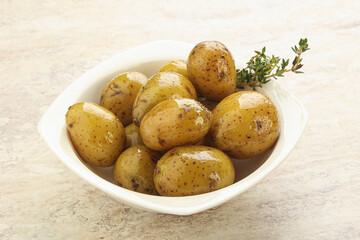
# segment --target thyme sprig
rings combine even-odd
[[[291,68],[287,68],[289,64],[289,59],[286,60],[279,57],[271,56],[265,54],[266,50],[265,46],[261,51],[255,51],[256,54],[247,62],[247,66],[245,68],[236,70],[237,76],[237,88],[243,88],[248,85],[254,89],[257,87],[262,87],[262,85],[268,83],[272,78],[277,79],[277,77],[284,77],[283,74],[287,72],[304,73],[298,70],[303,66],[302,61],[301,54],[309,50],[307,38],[304,39],[300,39],[299,46],[295,45],[292,49],[296,55],[292,63]]]

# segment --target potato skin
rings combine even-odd
[[[197,91],[201,93],[204,96],[212,100],[219,101],[231,94],[235,91],[236,83],[236,70],[234,61],[232,56],[228,49],[221,43],[217,41],[205,41],[197,44],[189,54],[187,66],[189,79],[194,85]]]
[[[240,91],[229,96],[220,102],[213,111],[213,122],[209,132],[211,145],[218,148],[233,157],[238,158],[250,158],[258,155],[264,152],[272,146],[276,141],[279,135],[280,130],[277,110],[269,98],[260,92],[254,91]]]
[[[105,167],[113,165],[123,149],[125,139],[124,128],[120,120],[110,111],[96,104],[87,102],[73,104],[66,113],[66,119],[67,129],[70,135],[73,145],[78,153],[82,158],[84,160],[94,166]]]
[[[185,98],[197,99],[197,94],[193,85],[187,78],[182,75],[177,73],[167,72],[161,72],[153,75],[143,87],[136,98],[133,108],[133,121],[135,125],[139,127],[143,117],[148,112],[158,103],[168,99]]]
[[[144,144],[151,149],[158,151],[165,151],[177,146],[189,144],[194,144],[201,140],[207,133],[211,124],[211,112],[198,102],[192,99],[175,99],[164,101],[158,104],[146,114],[140,125],[140,131]]]
[[[181,60],[177,60],[175,61],[171,61],[165,64],[159,71],[160,72],[175,72],[180,74],[188,78],[187,69],[187,65],[185,61]]]
[[[124,73],[117,76],[105,87],[102,93],[100,101],[100,105],[106,108],[114,113],[120,120],[125,127],[132,122],[132,110],[133,104],[138,93],[141,88],[146,82],[147,78],[144,74],[137,72],[127,72],[129,73]]]
[[[132,123],[125,127],[125,140],[126,138],[125,145],[125,149],[126,149],[133,146],[140,145],[144,145],[140,134],[140,129]]]
[[[154,184],[153,177],[154,170],[158,159],[158,153],[155,152],[143,145],[137,145],[139,146],[134,146],[127,149],[120,155],[115,164],[114,171],[114,179],[116,184],[127,189],[143,193],[150,194],[157,194]]]
[[[234,182],[235,174],[235,170],[232,162],[226,154],[217,149],[205,146],[180,146],[168,151],[159,161],[154,172],[154,179],[155,187],[159,194],[163,196],[187,196],[205,193],[226,187]]]

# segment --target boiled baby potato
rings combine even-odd
[[[165,196],[186,196],[200,194],[210,192],[230,185],[234,182],[235,174],[235,170],[232,162],[226,154],[219,150],[211,147],[203,146],[180,146],[168,151],[158,162],[154,174],[154,179],[155,187],[159,194]]]
[[[168,99],[185,98],[197,99],[197,94],[193,85],[187,78],[182,75],[177,73],[167,72],[161,72],[152,76],[148,81],[143,87],[136,98],[133,108],[133,121],[135,125],[139,127],[142,119],[145,115],[148,112],[158,103]]]
[[[171,61],[165,64],[159,71],[160,72],[175,72],[180,74],[186,77],[188,77],[187,72],[187,65],[185,61],[181,60],[177,60],[175,61]]]
[[[124,128],[120,120],[110,111],[96,104],[88,102],[75,103],[70,107],[66,114],[66,119],[67,129],[70,135],[74,147],[83,160],[95,166],[105,167],[113,165],[123,149],[125,140]]]
[[[221,43],[217,41],[206,41],[198,43],[189,54],[187,66],[189,79],[194,85],[197,91],[207,98],[217,101],[221,100],[234,92],[236,85],[236,73],[235,64],[232,56],[228,49]]]
[[[158,151],[165,151],[177,146],[189,144],[194,144],[201,140],[207,133],[211,124],[211,112],[198,102],[192,99],[175,99],[164,101],[158,104],[146,114],[140,125],[140,131],[144,144],[151,149]]]
[[[274,105],[268,97],[261,93],[256,91],[240,91],[229,96],[220,102],[213,111],[213,120],[211,128],[209,132],[211,144],[235,158],[248,158],[253,157],[262,153],[273,146],[279,135],[280,130],[277,110]]]
[[[125,134],[126,138],[125,149],[126,149],[132,146],[139,145],[143,145],[143,142],[140,133],[140,129],[132,123],[132,124],[129,125],[125,127]]]
[[[155,152],[142,145],[138,145],[129,148],[122,153],[117,160],[114,169],[114,178],[116,184],[127,189],[143,193],[150,194],[157,194],[154,186],[153,175],[157,160],[159,159],[158,153]]]
[[[137,72],[127,72],[119,75],[112,80],[105,88],[102,93],[100,101],[100,105],[108,109],[114,113],[120,120],[125,127],[132,122],[132,110],[133,104],[138,93],[141,88],[146,82],[147,78],[144,74]]]

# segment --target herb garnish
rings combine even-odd
[[[280,58],[273,55],[271,57],[265,54],[266,48],[264,47],[261,52],[259,51],[255,51],[256,55],[252,57],[245,68],[241,69],[236,69],[237,77],[237,88],[243,88],[248,85],[254,89],[257,87],[262,87],[262,85],[268,83],[272,78],[277,79],[277,77],[284,77],[283,73],[287,72],[304,73],[298,70],[303,66],[302,61],[301,54],[308,50],[309,50],[307,38],[299,40],[299,46],[292,47],[293,51],[296,55],[292,63],[292,68],[286,68],[289,63],[289,59],[285,60]]]

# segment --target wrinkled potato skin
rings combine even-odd
[[[166,153],[159,161],[154,172],[154,179],[155,187],[159,194],[163,196],[186,196],[200,194],[210,192],[230,185],[234,182],[235,174],[235,170],[232,162],[226,154],[217,149],[205,146],[181,146],[173,149]]]
[[[156,74],[151,77],[141,90],[135,100],[133,110],[133,121],[135,125],[139,127],[142,120],[146,113],[150,111],[155,105],[165,100],[169,99],[186,98],[197,99],[197,94],[194,87],[190,81],[185,77],[177,73],[166,72],[162,72]]]
[[[126,149],[133,146],[139,145],[143,145],[143,142],[140,133],[140,129],[137,127],[132,123],[125,127],[125,132],[126,138],[125,149]]]
[[[113,165],[123,149],[125,140],[124,128],[120,120],[110,111],[96,104],[87,102],[81,102],[83,103],[78,103],[71,106],[66,114],[66,119],[67,129],[70,135],[73,145],[78,153],[82,158],[84,160],[94,166],[105,167]]]
[[[219,101],[231,94],[235,91],[236,83],[236,70],[234,61],[232,56],[228,49],[221,43],[216,41],[207,41],[198,43],[189,54],[187,66],[189,79],[194,85],[197,91],[201,93],[204,96],[212,100]]]
[[[133,104],[138,93],[141,88],[146,82],[147,78],[144,74],[137,72],[130,72],[128,73],[120,74],[111,81],[104,89],[102,93],[100,101],[100,105],[108,109],[114,113],[120,120],[125,127],[132,122],[132,110]]]
[[[269,98],[260,92],[254,91],[240,91],[229,96],[219,103],[213,112],[213,122],[209,133],[211,136],[211,145],[218,148],[233,157],[242,159],[256,156],[264,152],[271,147],[276,141],[279,135],[280,130],[277,110]]]
[[[192,99],[174,99],[164,101],[155,106],[152,110],[147,113],[141,123],[140,131],[144,144],[151,149],[158,151],[165,151],[177,146],[189,144],[194,144],[201,140],[207,133],[211,125],[211,112],[198,102]]]
[[[186,77],[188,77],[187,70],[187,65],[185,61],[181,60],[177,60],[175,61],[171,61],[165,64],[159,71],[160,72],[175,72],[180,74]]]
[[[157,158],[157,154],[153,151],[142,145],[138,145],[129,148],[122,153],[117,160],[114,169],[114,175],[115,183],[119,186],[123,187],[127,189],[139,192],[149,194],[157,194],[154,184],[153,177],[154,170],[156,166]]]

